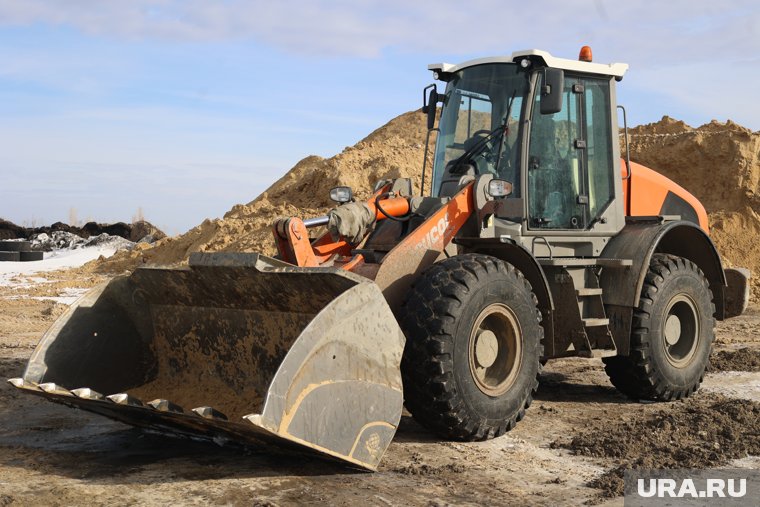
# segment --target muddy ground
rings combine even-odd
[[[429,434],[406,416],[377,473],[358,472],[314,458],[227,448],[148,434],[116,422],[20,394],[5,382],[0,387],[0,505],[298,505],[322,504],[345,505],[469,505],[502,504],[534,505],[623,504],[619,492],[621,466],[759,467],[760,374],[754,366],[760,353],[760,307],[753,306],[745,316],[718,325],[715,367],[707,374],[703,388],[692,399],[668,404],[645,404],[628,401],[609,384],[599,360],[568,359],[549,362],[542,375],[540,391],[525,420],[503,438],[481,443],[444,442]],[[81,270],[15,280],[12,287],[0,287],[0,379],[19,376],[41,333],[66,307],[48,298],[96,283],[103,278]]]

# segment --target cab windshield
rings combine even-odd
[[[529,91],[528,73],[521,71],[516,63],[494,63],[468,67],[456,73],[447,85],[434,160],[433,195],[440,195],[442,181],[452,179],[473,170],[478,174],[490,173],[499,178],[513,183],[513,197],[519,197],[519,151],[517,143],[521,127],[520,118],[525,97]]]

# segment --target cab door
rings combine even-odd
[[[616,186],[613,157],[618,156],[617,139],[611,138],[617,131],[615,111],[612,107],[612,80],[605,77],[587,76],[565,73],[562,107],[558,113],[544,115],[540,113],[540,93],[535,94],[527,152],[528,206],[528,229],[548,232],[602,230],[617,232],[622,225],[617,217],[622,214],[622,209],[614,209]],[[541,75],[536,89],[541,90]]]

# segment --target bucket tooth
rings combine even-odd
[[[38,385],[32,382],[25,381],[23,378],[12,378],[7,381],[15,387],[20,389],[24,389],[34,391],[39,391]]]
[[[106,397],[102,394],[89,388],[80,388],[71,391],[76,397],[89,400],[102,400]]]
[[[39,384],[39,388],[46,393],[51,394],[67,396],[73,396],[71,392],[67,389],[63,388],[52,382],[47,382],[45,383]]]
[[[257,414],[254,413],[243,416],[243,420],[244,419],[253,424],[258,426],[262,426],[262,418],[261,414]]]
[[[157,411],[161,412],[184,413],[184,411],[182,407],[169,401],[165,399],[154,399],[146,404]]]
[[[229,420],[224,414],[209,406],[200,407],[194,408],[191,410],[198,415],[206,419],[217,420]]]
[[[126,393],[117,393],[119,394],[110,395],[105,398],[116,404],[121,405],[127,405],[131,406],[142,407],[143,403],[137,398],[133,397]]]

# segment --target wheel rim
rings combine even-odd
[[[689,364],[695,353],[700,339],[700,328],[696,304],[689,296],[682,294],[671,299],[666,312],[662,331],[664,339],[663,344],[667,360],[676,367],[683,367]]]
[[[472,376],[477,386],[484,394],[494,397],[504,394],[514,383],[521,366],[522,350],[521,329],[515,315],[506,305],[499,303],[488,305],[477,317],[470,334],[469,343],[469,363]]]

